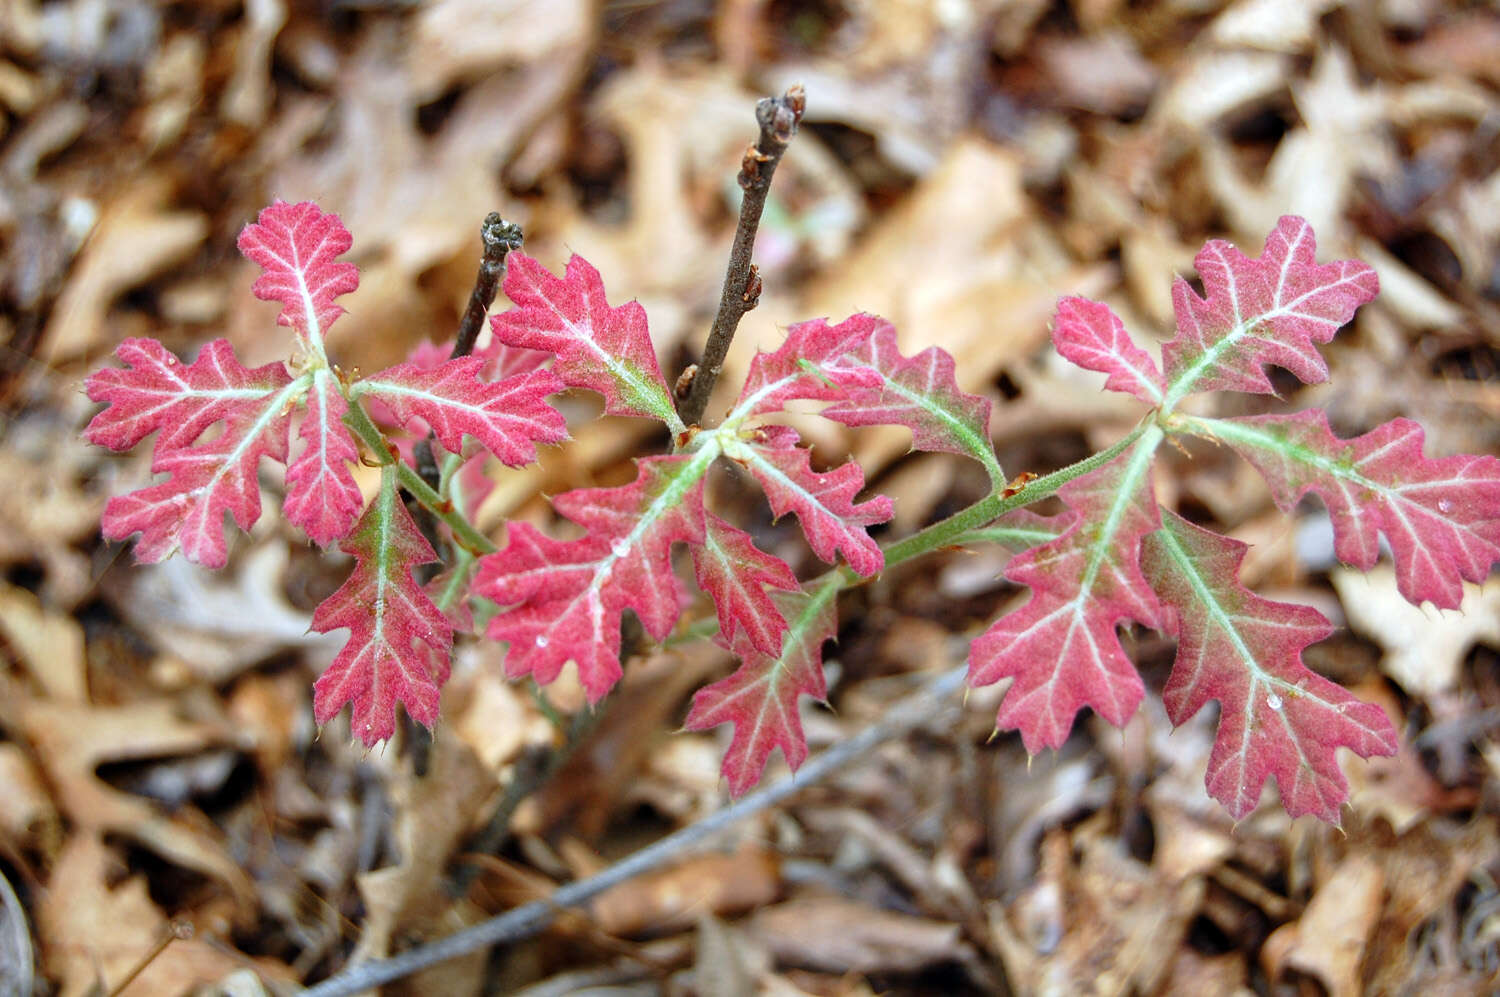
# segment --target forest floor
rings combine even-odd
[[[285,524],[273,502],[218,573],[174,559],[147,569],[98,533],[104,500],[150,479],[146,447],[125,458],[85,445],[83,380],[126,336],[156,336],[184,357],[223,335],[249,366],[285,359],[285,332],[248,290],[257,270],[234,251],[237,232],[271,199],[315,200],[352,230],[362,281],[330,343],[344,369],[376,370],[453,333],[474,276],[480,220],[493,209],[525,226],[527,251],[555,270],[575,251],[602,271],[612,302],[641,301],[669,379],[697,354],[717,303],[756,97],[804,85],[808,114],[778,173],[756,253],[765,290],[729,358],[735,372],[798,319],[872,311],[895,322],[907,352],[939,345],[955,356],[963,387],[995,400],[991,431],[1007,472],[1046,472],[1111,444],[1139,418],[1138,406],[1058,362],[1047,333],[1060,294],[1108,300],[1142,341],[1171,336],[1171,283],[1207,238],[1228,238],[1253,255],[1282,213],[1311,219],[1322,259],[1361,258],[1378,269],[1383,292],[1327,349],[1332,381],[1308,388],[1289,378],[1253,411],[1323,407],[1346,436],[1402,415],[1424,424],[1429,453],[1500,453],[1500,14],[1495,5],[1428,0],[1124,0],[521,2],[0,0],[0,860],[0,993],[70,994],[280,993],[442,936],[573,882],[728,803],[718,766],[729,731],[680,731],[691,690],[726,673],[728,655],[705,642],[648,651],[592,715],[576,682],[505,682],[499,645],[463,640],[434,738],[408,730],[373,752],[350,740],[346,714],[320,732],[311,719],[311,684],[339,643],[307,632],[312,610],[349,570]],[[1161,500],[1252,545],[1244,577],[1260,591],[1316,606],[1339,626],[1310,664],[1392,715],[1403,744],[1395,758],[1343,761],[1353,790],[1340,827],[1285,816],[1270,788],[1259,810],[1236,824],[1203,788],[1212,711],[1173,732],[1160,701],[1173,644],[1151,630],[1128,633],[1147,699],[1123,732],[1085,712],[1064,749],[1030,759],[1013,732],[992,736],[998,691],[976,690],[832,775],[523,940],[439,965],[386,992],[566,994],[1473,994],[1500,991],[1500,583],[1470,587],[1463,614],[1406,605],[1386,565],[1366,575],[1333,563],[1326,512],[1315,501],[1284,517],[1252,470],[1223,453],[1195,449],[1166,459],[1155,484]],[[827,706],[803,703],[814,752],[866,728],[931,676],[964,663],[969,640],[1025,592],[1004,581],[1001,552],[951,551],[886,574],[843,597]],[[630,458],[665,446],[631,420],[596,420],[581,396],[571,443],[524,470],[500,469],[480,519],[496,536],[514,518],[557,529],[546,495],[630,478]],[[984,494],[983,470],[950,454],[908,455],[903,436],[809,427],[823,461],[855,455],[898,511],[881,540],[903,536]],[[727,487],[717,498],[807,578],[821,569],[794,531]],[[500,811],[503,841],[476,845]],[[536,784],[511,812],[506,786]]]

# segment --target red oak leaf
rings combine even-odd
[[[933,347],[907,358],[899,352],[895,327],[883,318],[859,313],[834,326],[821,319],[792,325],[782,346],[774,352],[758,354],[752,361],[749,377],[731,420],[778,412],[791,400],[825,400],[835,402],[820,414],[849,426],[902,425],[912,430],[914,450],[951,452],[971,456],[998,471],[988,433],[989,401],[962,391],[957,386],[954,362],[949,353]]]
[[[176,448],[153,455],[152,471],[170,475],[165,481],[108,501],[102,520],[103,534],[114,541],[139,531],[142,535],[134,547],[136,559],[143,563],[159,562],[180,548],[189,560],[207,567],[221,567],[228,561],[223,518],[227,511],[242,530],[248,530],[260,517],[260,493],[257,472],[260,457],[286,461],[292,402],[307,386],[303,379],[243,403],[226,419],[223,433],[206,444]]]
[[[365,502],[350,468],[350,463],[358,459],[358,450],[351,435],[341,420],[348,406],[335,377],[326,368],[315,371],[306,401],[306,411],[298,434],[305,444],[300,454],[287,467],[284,511],[288,520],[303,529],[314,542],[324,547],[349,534]]]
[[[334,301],[338,296],[354,291],[358,285],[358,269],[352,264],[336,260],[351,247],[352,238],[336,214],[322,212],[314,202],[291,204],[279,200],[261,211],[256,222],[245,227],[238,239],[238,248],[247,258],[260,265],[264,271],[251,288],[259,299],[283,303],[277,322],[295,329],[321,354],[322,340],[330,326],[345,310]]]
[[[717,610],[721,634],[731,647],[736,646],[737,635],[755,649],[771,656],[780,653],[786,622],[766,586],[787,590],[797,590],[798,583],[789,565],[780,559],[757,549],[750,535],[712,514],[706,514],[703,544],[691,548],[698,585],[712,598]]]
[[[650,339],[644,308],[634,300],[614,309],[608,305],[599,272],[579,256],[570,258],[563,278],[554,277],[540,263],[520,252],[511,252],[503,288],[515,306],[491,319],[495,339],[510,346],[555,354],[554,369],[566,385],[592,390],[605,397],[605,411],[611,414],[657,418],[675,427],[681,427]]]
[[[394,730],[396,704],[402,703],[411,717],[430,728],[437,720],[440,687],[448,676],[453,626],[413,577],[413,568],[437,559],[415,524],[395,488],[395,474],[388,470],[383,476],[381,491],[340,549],[356,557],[354,570],[344,584],[315,610],[311,629],[321,633],[348,628],[350,639],[315,684],[314,717],[320,725],[329,722],[347,702],[352,704],[351,732],[368,746],[390,737]]]
[[[88,377],[85,388],[91,401],[108,403],[91,421],[83,434],[89,442],[121,452],[129,450],[154,431],[160,432],[155,444],[156,452],[163,453],[192,444],[210,425],[254,409],[269,395],[292,381],[283,363],[274,363],[250,370],[240,364],[227,340],[217,339],[205,345],[192,364],[185,364],[153,339],[132,338],[124,340],[114,354],[127,367],[101,369]]]
[[[1053,343],[1059,354],[1081,367],[1107,374],[1106,388],[1132,394],[1149,405],[1161,405],[1165,391],[1165,382],[1155,362],[1149,354],[1135,343],[1120,320],[1106,304],[1082,298],[1066,297],[1060,301],[1052,335]]]
[[[1275,393],[1263,369],[1268,363],[1284,367],[1308,384],[1326,380],[1329,370],[1316,345],[1327,343],[1358,307],[1378,294],[1378,279],[1373,269],[1360,261],[1347,260],[1325,265],[1316,264],[1314,235],[1304,218],[1284,216],[1267,239],[1261,258],[1247,258],[1226,241],[1210,240],[1194,259],[1207,296],[1201,299],[1181,277],[1172,288],[1178,335],[1162,348],[1171,402],[1191,392],[1221,390]]]
[[[1356,438],[1342,440],[1333,433],[1321,409],[1302,413],[1192,422],[1239,452],[1264,475],[1280,508],[1290,514],[1308,491],[1317,494],[1327,506],[1334,527],[1336,556],[1343,562],[1362,569],[1372,568],[1379,556],[1379,536],[1384,535],[1393,552],[1399,591],[1414,604],[1427,599],[1440,608],[1457,609],[1462,599],[1462,580],[1483,581],[1500,557],[1500,458],[1466,455],[1433,458],[1423,457],[1424,430],[1415,422],[1398,418]]]
[[[863,472],[857,463],[849,462],[826,473],[813,472],[808,451],[797,446],[798,434],[788,426],[768,426],[756,431],[757,440],[736,440],[725,446],[724,454],[744,465],[759,481],[777,517],[795,511],[810,546],[819,557],[831,563],[839,552],[856,572],[867,577],[880,572],[884,558],[878,544],[868,535],[867,527],[888,521],[894,513],[891,499],[880,495],[856,505],[851,500],[864,487]]]
[[[561,414],[545,400],[564,385],[551,371],[537,370],[491,383],[480,379],[486,360],[470,356],[447,361],[437,368],[424,369],[413,363],[403,363],[356,382],[352,390],[353,397],[377,400],[389,410],[398,424],[406,425],[420,418],[436,435],[443,447],[452,453],[461,453],[463,435],[469,434],[508,465],[519,466],[536,461],[535,442],[558,442],[566,438],[566,424]]]
[[[1336,748],[1348,748],[1365,758],[1396,753],[1397,737],[1388,715],[1377,705],[1361,702],[1338,685],[1312,672],[1302,662],[1302,650],[1330,635],[1333,627],[1311,607],[1273,602],[1253,594],[1237,580],[1246,545],[1195,526],[1168,511],[1159,530],[1146,538],[1142,546],[1142,568],[1166,607],[1167,628],[1179,637],[1177,657],[1162,697],[1172,723],[1182,725],[1212,699],[1220,702],[1219,728],[1207,767],[1207,790],[1238,820],[1255,809],[1268,776],[1276,778],[1284,806],[1291,817],[1309,813],[1336,824],[1348,787],[1335,758]]]
[[[1015,679],[1000,705],[998,727],[1019,729],[1028,752],[1063,745],[1079,709],[1088,705],[1110,722],[1122,727],[1138,706],[1144,692],[1142,681],[1121,645],[1115,628],[1126,620],[1154,626],[1158,618],[1157,600],[1139,571],[1139,539],[1158,527],[1157,507],[1151,492],[1149,468],[1159,434],[1151,433],[1118,458],[1064,485],[1057,493],[1067,507],[1064,534],[1011,559],[1005,577],[1033,589],[1029,602],[998,620],[971,646],[969,683],[978,687],[1009,677]]]
[[[772,752],[779,747],[793,771],[806,759],[808,751],[798,712],[798,700],[805,694],[821,701],[826,698],[826,683],[822,665],[822,645],[836,634],[835,586],[831,585],[811,596],[801,593],[775,592],[772,597],[789,624],[780,650],[770,655],[744,643],[734,648],[743,660],[738,669],[725,679],[697,691],[684,725],[688,730],[705,730],[724,723],[732,723],[735,731],[721,767],[732,795],[740,796],[757,783]]]
[[[556,510],[588,531],[578,540],[557,542],[524,523],[510,524],[507,547],[482,559],[475,592],[510,608],[491,619],[489,637],[509,643],[505,671],[514,678],[530,673],[542,685],[554,680],[569,660],[575,661],[591,703],[603,697],[620,677],[620,616],[626,608],[634,609],[648,634],[660,641],[669,634],[686,601],[686,594],[672,569],[670,552],[673,542],[702,543],[704,535],[702,480],[710,460],[701,457],[665,456],[640,460],[637,480],[619,488],[574,490],[552,499]]]

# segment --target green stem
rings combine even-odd
[[[358,400],[352,400],[343,419],[382,465],[396,464],[398,483],[424,507],[451,528],[456,542],[477,558],[498,550],[493,542],[478,530],[411,467],[397,458]]]

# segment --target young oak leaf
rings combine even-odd
[[[997,726],[1020,731],[1028,753],[1063,745],[1079,710],[1087,705],[1116,726],[1124,726],[1144,695],[1143,683],[1119,641],[1115,627],[1128,619],[1155,626],[1159,615],[1158,602],[1138,567],[1140,538],[1159,527],[1157,508],[1150,486],[1150,463],[1161,433],[1151,430],[1134,447],[1110,462],[1065,484],[1057,493],[1066,506],[1066,533],[1013,558],[1006,570],[1006,579],[1033,589],[1029,601],[993,624],[971,647],[969,683],[975,687],[1013,678],[999,709]]]
[[[1274,602],[1254,595],[1237,578],[1247,545],[1196,526],[1167,511],[1160,528],[1142,543],[1142,569],[1166,607],[1166,628],[1179,638],[1177,657],[1162,696],[1173,725],[1184,724],[1210,700],[1220,701],[1219,727],[1207,767],[1206,788],[1238,821],[1256,808],[1265,781],[1274,775],[1289,816],[1313,814],[1335,825],[1348,788],[1334,754],[1342,746],[1364,757],[1395,754],[1398,740],[1390,719],[1379,706],[1359,701],[1340,686],[1310,671],[1301,660],[1304,648],[1327,637],[1334,628],[1313,608]]]
[[[570,659],[575,662],[591,703],[600,700],[620,677],[620,619],[626,607],[635,610],[648,634],[658,640],[666,639],[688,597],[672,569],[670,552],[673,542],[702,543],[704,535],[702,480],[712,455],[651,457],[638,461],[638,479],[623,487],[575,490],[553,498],[556,511],[588,530],[583,538],[557,542],[525,523],[511,523],[507,547],[481,560],[475,592],[509,608],[491,619],[489,637],[509,644],[505,669],[512,678],[532,674],[541,685],[552,682]]]
[[[724,723],[734,724],[734,732],[721,767],[732,796],[740,796],[757,783],[772,752],[779,746],[790,768],[797,770],[809,753],[798,713],[798,701],[804,694],[821,701],[826,699],[826,682],[822,666],[822,645],[836,633],[836,585],[827,585],[811,595],[800,592],[773,592],[779,614],[789,621],[781,647],[772,655],[739,641],[728,642],[743,660],[738,669],[726,678],[697,691],[684,725],[687,730],[706,730]]]
[[[358,458],[358,450],[352,437],[341,421],[348,404],[331,372],[323,367],[313,372],[299,435],[304,444],[302,452],[288,464],[285,480],[286,490],[284,509],[287,520],[302,528],[315,543],[325,548],[338,539],[348,535],[365,502],[349,465]]]
[[[88,442],[124,453],[153,432],[160,432],[154,444],[158,454],[190,445],[212,424],[253,410],[270,394],[292,382],[284,364],[274,363],[253,369],[242,367],[227,340],[219,338],[205,345],[191,364],[184,364],[156,340],[132,337],[120,343],[115,355],[126,367],[101,369],[90,375],[85,384],[89,399],[108,405],[93,417],[83,433]]]
[[[1170,405],[1190,392],[1217,390],[1275,393],[1263,367],[1269,363],[1285,367],[1307,384],[1325,381],[1329,371],[1316,345],[1327,343],[1358,307],[1379,293],[1376,272],[1361,261],[1346,260],[1324,265],[1316,264],[1314,235],[1305,219],[1286,215],[1268,237],[1261,257],[1249,259],[1224,240],[1209,241],[1194,259],[1207,296],[1200,298],[1180,276],[1174,283],[1173,296],[1178,335],[1163,347]]]
[[[243,229],[236,243],[242,254],[262,267],[263,273],[252,286],[252,293],[261,300],[276,301],[284,305],[276,321],[292,328],[321,356],[328,328],[345,310],[334,301],[338,296],[358,289],[358,270],[353,264],[336,260],[352,246],[352,238],[336,214],[322,212],[314,202],[289,203],[278,200],[260,212],[257,221]]]
[[[650,339],[645,311],[635,300],[618,307],[609,307],[598,271],[577,255],[568,260],[564,277],[555,277],[535,260],[518,251],[510,253],[503,288],[515,307],[490,319],[495,338],[506,345],[555,354],[554,369],[566,385],[588,389],[603,395],[608,414],[657,418],[679,432],[682,428]]]
[[[1399,592],[1413,604],[1427,600],[1442,609],[1457,609],[1463,598],[1462,580],[1483,581],[1500,557],[1500,460],[1492,456],[1459,455],[1431,459],[1422,454],[1424,434],[1420,424],[1399,418],[1348,441],[1334,435],[1321,409],[1301,413],[1216,420],[1193,420],[1190,425],[1233,447],[1262,473],[1280,509],[1291,514],[1305,493],[1317,493],[1328,509],[1335,534],[1335,553],[1342,562],[1366,570],[1378,560],[1380,535],[1384,535],[1393,552]]]
[[[449,360],[434,368],[424,368],[408,361],[357,381],[350,391],[354,398],[370,398],[383,404],[399,424],[406,425],[416,418],[424,421],[447,451],[461,454],[463,435],[471,435],[506,464],[516,467],[536,461],[535,442],[554,443],[566,439],[566,424],[561,414],[546,401],[547,396],[562,389],[562,381],[549,370],[535,370],[493,382],[481,380],[485,358],[470,356]]]
[[[396,704],[402,703],[411,717],[429,727],[437,721],[440,687],[447,680],[454,628],[411,574],[415,567],[436,560],[436,554],[416,526],[397,492],[393,470],[383,473],[381,490],[340,549],[356,557],[353,573],[337,591],[315,609],[311,629],[321,633],[348,628],[351,637],[315,685],[314,714],[319,725],[328,723],[347,702],[352,704],[351,732],[369,747],[394,733]]]
[[[1106,304],[1078,297],[1064,297],[1059,304],[1052,335],[1054,346],[1060,355],[1083,368],[1107,374],[1106,388],[1133,395],[1149,405],[1161,405],[1165,392],[1165,382],[1155,362],[1150,355],[1133,341],[1122,322]]]
[[[809,451],[796,445],[799,434],[787,426],[765,426],[755,431],[755,439],[736,438],[725,444],[724,454],[745,466],[759,482],[776,516],[795,511],[810,547],[823,560],[832,563],[840,552],[855,572],[867,577],[878,573],[885,563],[880,547],[868,533],[867,527],[889,521],[893,514],[893,504],[888,496],[876,496],[857,505],[851,500],[864,487],[863,472],[857,463],[849,462],[826,473],[812,471]]]
[[[692,548],[696,580],[715,604],[720,624],[720,633],[732,648],[740,639],[762,654],[773,655],[780,653],[787,623],[767,587],[785,590],[796,590],[798,583],[789,565],[780,559],[757,549],[750,535],[712,514],[705,514],[704,542]]]
[[[911,429],[915,450],[952,452],[973,457],[1000,475],[988,434],[989,400],[959,390],[952,356],[935,346],[908,358],[899,352],[896,329],[889,321],[867,314],[857,314],[834,326],[821,319],[799,323],[789,328],[786,341],[774,352],[757,354],[731,420],[778,412],[791,400],[827,400],[835,403],[821,412],[823,416],[850,426],[901,425]]]
[[[259,519],[261,502],[257,472],[260,457],[286,461],[292,401],[308,388],[305,377],[240,405],[226,418],[223,433],[208,443],[154,452],[151,471],[168,475],[166,480],[108,501],[101,521],[104,537],[117,541],[139,531],[134,555],[140,563],[156,563],[180,549],[190,561],[214,569],[228,562],[223,516],[228,512],[241,529],[247,530]]]

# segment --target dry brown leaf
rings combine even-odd
[[[26,699],[18,705],[18,720],[54,790],[58,805],[78,831],[111,832],[127,836],[167,859],[223,882],[243,910],[253,909],[254,889],[243,869],[225,852],[221,833],[187,808],[169,816],[144,799],[116,790],[97,777],[98,766],[106,762],[191,753],[225,743],[229,733],[221,726],[181,719],[175,703],[165,700],[146,700],[122,706],[104,707]]]
[[[1383,564],[1367,572],[1339,568],[1330,574],[1352,629],[1378,643],[1386,652],[1381,661],[1381,669],[1411,694],[1430,699],[1455,690],[1460,683],[1463,665],[1469,650],[1482,643],[1500,650],[1500,582],[1492,580],[1483,585],[1465,583],[1463,600],[1458,610],[1439,610],[1428,604],[1414,606],[1398,593],[1392,567]]]
[[[527,64],[573,50],[589,41],[593,19],[589,4],[576,0],[539,4],[518,0],[442,0],[422,6],[416,13],[408,56],[414,97],[423,102],[438,97],[459,82],[471,80],[511,64]]]
[[[882,910],[837,897],[817,897],[790,901],[758,911],[750,920],[746,930],[784,964],[838,973],[914,972],[941,962],[967,961],[971,951],[958,925]]]
[[[0,786],[5,788],[0,794],[0,835],[9,848],[35,848],[50,860],[62,844],[63,822],[36,768],[19,745],[12,743],[0,743]]]
[[[780,893],[780,864],[775,854],[757,848],[744,848],[732,854],[711,853],[688,858],[671,867],[632,879],[597,896],[588,907],[598,927],[610,935],[633,937],[644,934],[663,934],[684,930],[706,916],[729,916],[762,907],[775,901]]]
[[[1209,30],[1209,37],[1218,44],[1298,53],[1306,51],[1313,43],[1318,32],[1319,20],[1327,11],[1343,5],[1343,0],[1239,0],[1216,18]]]
[[[28,591],[0,583],[0,636],[18,656],[32,678],[51,700],[62,703],[83,703],[88,695],[83,629],[72,616],[48,610],[35,595]]]
[[[1358,997],[1362,992],[1360,969],[1371,934],[1381,915],[1386,878],[1379,864],[1367,857],[1352,855],[1342,859],[1330,878],[1318,889],[1299,920],[1279,927],[1266,941],[1261,960],[1272,980],[1279,980],[1289,967],[1315,976],[1327,987],[1330,997]]]
[[[121,188],[103,204],[98,223],[74,266],[53,309],[46,333],[46,355],[53,364],[83,354],[95,354],[113,345],[105,329],[106,313],[119,295],[155,277],[172,264],[180,262],[200,246],[210,230],[207,217],[195,211],[172,210],[173,184],[163,175],[149,175]]]
[[[107,884],[114,879],[119,861],[96,833],[81,830],[73,835],[59,858],[37,909],[37,925],[48,973],[59,980],[63,997],[77,997],[97,993],[96,984],[108,993],[170,937],[174,928],[148,895],[146,879],[139,874],[112,888]],[[214,984],[250,960],[262,975],[288,983],[293,979],[290,970],[272,961],[230,954],[200,938],[172,938],[120,995],[126,997],[182,994],[199,985]]]

